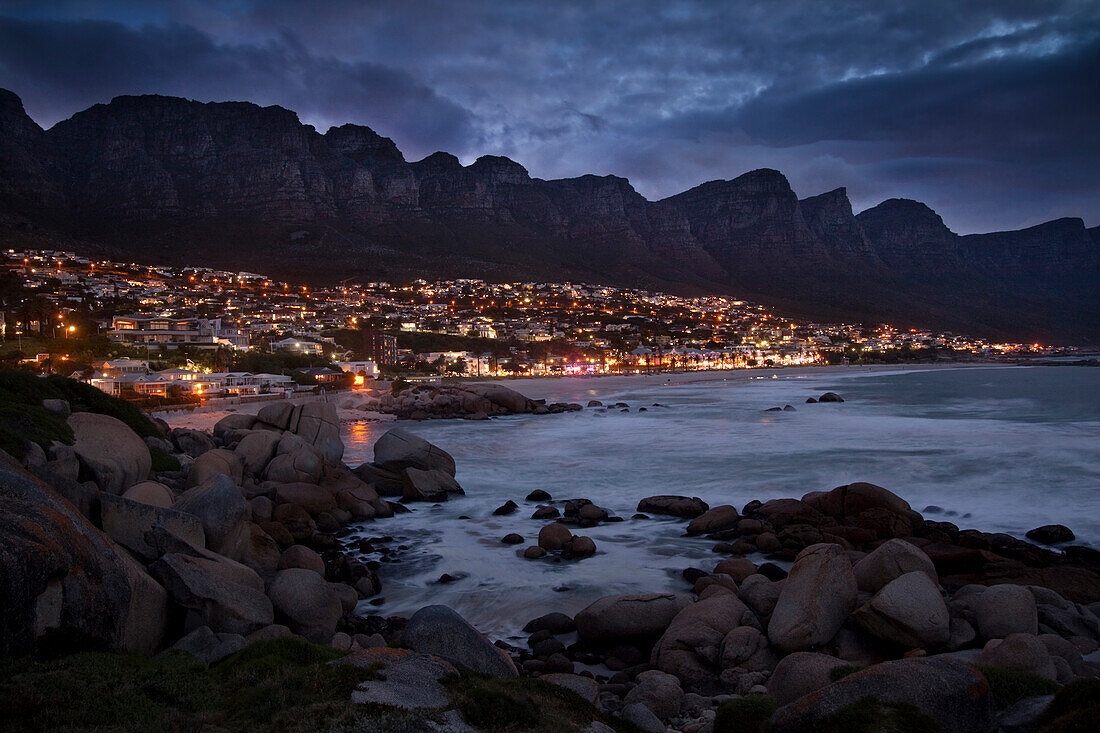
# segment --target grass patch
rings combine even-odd
[[[884,703],[872,697],[866,697],[857,702],[842,708],[822,721],[822,733],[939,733],[941,729],[938,723],[914,706],[903,703]]]
[[[1034,673],[996,668],[985,666],[976,667],[988,681],[996,709],[1002,710],[1025,698],[1053,694],[1059,691],[1061,686],[1057,683],[1039,676]]]
[[[838,681],[852,674],[860,671],[866,668],[864,665],[841,665],[830,670],[829,675],[831,681],[834,682]]]
[[[166,471],[177,471],[181,470],[181,464],[177,458],[157,446],[149,446],[151,461],[151,469],[153,473],[160,473]]]
[[[377,676],[377,671],[351,665],[327,665],[344,653],[295,639],[279,639],[255,643],[210,670],[183,652],[170,652],[153,658],[104,652],[85,652],[54,660],[30,659],[4,662],[0,668],[0,731],[82,730],[171,732],[200,730],[305,732],[337,726],[354,726],[370,716],[364,707],[351,704],[350,693],[359,682]]]
[[[497,678],[469,673],[464,673],[442,681],[451,696],[455,707],[470,725],[492,733],[551,733],[581,731],[593,721],[599,721],[623,733],[634,733],[635,727],[618,719],[603,715],[591,704],[572,691],[542,680],[518,677],[514,678]]]
[[[17,459],[22,459],[26,453],[25,441],[36,443],[45,450],[55,441],[71,445],[74,440],[73,431],[65,421],[38,405],[16,404],[0,402],[0,449]]]
[[[1090,679],[1079,679],[1065,685],[1057,692],[1043,719],[1044,724],[1040,733],[1082,733],[1094,731],[1100,718],[1100,680]]]
[[[756,694],[725,702],[717,709],[714,724],[714,733],[761,733],[767,730],[768,722],[778,706],[776,700],[768,695]]]

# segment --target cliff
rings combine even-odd
[[[466,166],[445,151],[409,163],[393,142],[366,127],[348,124],[319,133],[288,110],[245,103],[204,103],[152,95],[115,98],[43,131],[27,116],[17,95],[0,90],[0,224],[12,243],[54,241],[109,256],[258,270],[288,277],[389,279],[474,276],[492,279],[577,279],[686,292],[723,292],[758,299],[807,316],[895,321],[1031,340],[1100,341],[1100,308],[1084,295],[1100,286],[1100,245],[1096,229],[1086,230],[1081,219],[1064,219],[1016,232],[957,237],[934,211],[916,201],[892,199],[855,216],[844,188],[799,200],[781,172],[763,168],[729,180],[712,181],[660,201],[647,201],[625,179],[609,175],[541,181],[510,159],[487,155]]]

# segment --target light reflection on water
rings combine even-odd
[[[659,377],[641,378],[624,387],[598,380],[553,380],[523,384],[522,392],[554,401],[627,401],[631,412],[590,410],[551,416],[516,416],[479,422],[455,420],[400,424],[452,453],[467,496],[438,506],[412,505],[413,513],[364,526],[367,535],[388,534],[410,546],[402,562],[382,566],[384,613],[408,613],[430,603],[447,603],[490,634],[512,634],[530,617],[556,609],[570,614],[608,593],[684,590],[679,572],[690,565],[709,569],[717,560],[708,540],[682,537],[684,523],[673,519],[629,520],[640,497],[662,493],[698,495],[713,505],[789,496],[860,480],[881,484],[905,497],[918,511],[932,503],[956,514],[949,518],[964,526],[1019,534],[1042,523],[1064,522],[1089,544],[1100,541],[1100,370],[1062,368],[944,370],[871,376],[855,370],[806,376],[667,384]],[[587,497],[628,521],[584,530],[600,548],[597,556],[575,563],[531,562],[518,556],[544,523],[529,519],[535,505],[522,500],[534,488],[546,489],[557,499]],[[350,423],[345,430],[347,464],[371,458],[370,444],[393,423]],[[830,389],[845,395],[844,404],[806,405],[805,399]],[[511,498],[521,509],[509,517],[492,517],[492,510]],[[507,547],[498,540],[511,531],[525,536],[525,544]],[[433,582],[444,572],[465,577],[449,586]],[[795,405],[796,412],[762,412],[766,407]]]

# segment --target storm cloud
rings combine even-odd
[[[365,124],[392,138],[411,160],[443,148],[469,162],[481,154],[508,155],[542,178],[594,173],[624,175],[648,198],[661,198],[710,179],[734,177],[755,167],[782,169],[801,197],[847,185],[857,210],[894,196],[917,198],[930,204],[959,233],[1014,228],[1061,216],[1083,216],[1089,225],[1100,224],[1100,144],[1094,130],[1100,125],[1100,5],[1090,1],[874,2],[579,2],[416,0],[399,3],[275,0],[174,3],[10,0],[0,18],[0,85],[21,95],[31,116],[44,127],[116,94],[161,93],[205,100],[244,100],[285,106],[321,130],[346,122]]]

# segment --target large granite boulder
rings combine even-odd
[[[214,450],[216,446],[211,436],[203,431],[185,428],[174,428],[170,433],[171,438],[181,452],[192,458],[197,458],[207,451]]]
[[[339,465],[343,455],[344,447],[340,434],[340,427],[335,405],[327,402],[310,402],[301,406],[294,432],[317,450],[328,465]]]
[[[750,609],[730,592],[704,599],[691,604],[678,613],[653,649],[652,662],[657,669],[676,676],[685,687],[703,689],[715,686],[721,669],[721,654],[723,641],[728,633],[740,626],[758,626],[759,622]]]
[[[775,667],[767,684],[768,692],[781,707],[832,683],[831,672],[836,668],[848,665],[846,661],[830,655],[812,652],[795,652],[783,658]]]
[[[169,650],[187,652],[204,664],[209,666],[221,661],[244,648],[246,644],[244,636],[237,634],[223,633],[215,634],[208,626],[201,626],[188,634],[171,646]]]
[[[845,708],[868,698],[887,704],[904,704],[913,706],[936,722],[944,733],[991,733],[996,727],[993,699],[987,681],[978,671],[956,660],[942,657],[904,659],[885,662],[851,674],[778,709],[771,719],[768,730],[772,733],[801,733],[824,729],[825,720]]]
[[[657,670],[648,670],[638,674],[635,679],[636,686],[629,691],[623,699],[625,704],[639,703],[645,706],[657,716],[663,719],[669,719],[679,714],[684,695],[678,679],[674,676]]]
[[[422,608],[411,617],[402,634],[402,639],[406,646],[416,651],[435,655],[461,668],[498,677],[516,677],[518,673],[512,660],[504,651],[495,646],[455,611],[444,605],[433,605]]]
[[[818,544],[808,547],[799,554],[783,586],[768,624],[768,636],[773,645],[785,652],[805,650],[826,643],[833,638],[848,616],[855,608],[857,600],[857,587],[851,563],[837,544]]]
[[[243,463],[240,457],[232,451],[225,449],[214,449],[199,456],[191,465],[189,469],[186,483],[188,487],[198,486],[214,475],[226,475],[236,484],[240,484],[243,479]]]
[[[437,469],[446,473],[453,477],[456,471],[454,460],[449,454],[425,440],[401,428],[392,428],[380,437],[374,447],[374,463],[383,468],[392,471],[398,471],[410,467],[425,470]]]
[[[101,525],[104,532],[121,545],[147,560],[155,559],[161,554],[145,541],[145,534],[158,526],[197,547],[205,547],[205,533],[201,520],[192,514],[133,501],[126,498],[104,493],[100,498]]]
[[[247,434],[238,442],[233,451],[241,459],[244,474],[251,476],[260,476],[268,464],[274,457],[281,438],[281,434],[268,430],[253,430]]]
[[[351,696],[352,702],[358,704],[373,704],[408,709],[440,709],[450,706],[450,698],[440,681],[459,672],[453,665],[433,655],[419,653],[406,649],[388,648],[384,646],[359,650],[337,660],[333,664],[350,664],[377,670],[377,674],[360,684]]]
[[[674,516],[691,519],[699,516],[709,509],[709,505],[697,497],[690,497],[674,495],[658,495],[644,498],[639,502],[636,511],[652,514],[658,514]]]
[[[946,644],[950,637],[950,619],[947,607],[937,584],[922,569],[904,574],[887,584],[867,603],[856,612],[855,618],[862,627],[876,637],[910,648],[936,647]]]
[[[1002,639],[991,639],[983,648],[978,659],[979,665],[1023,672],[1029,672],[1053,681],[1058,677],[1055,664],[1047,647],[1039,637],[1023,633],[1013,633]]]
[[[314,447],[293,433],[283,433],[276,451],[276,456],[268,463],[263,476],[265,480],[280,483],[288,483],[299,482],[316,484],[322,477],[324,470],[324,459]]]
[[[246,430],[251,430],[258,420],[257,416],[248,414],[230,414],[218,421],[215,425],[212,432],[215,440],[223,444],[228,436],[235,431]]]
[[[256,415],[256,421],[283,431],[294,431],[300,412],[300,406],[288,401],[270,402],[259,409]]]
[[[172,490],[162,483],[154,481],[143,481],[128,488],[121,496],[125,499],[155,507],[170,508],[175,499]]]
[[[274,616],[271,602],[264,593],[264,584],[255,571],[241,564],[222,558],[200,557],[179,553],[168,553],[150,566],[151,573],[162,583],[174,602],[188,611],[185,628],[190,630],[206,624],[216,633],[232,633],[246,635],[273,623]]]
[[[408,501],[435,501],[446,500],[449,494],[464,494],[463,490],[451,474],[437,469],[425,470],[409,467],[401,471],[404,489],[403,498]]]
[[[105,492],[118,495],[131,486],[148,478],[151,470],[151,456],[147,445],[132,429],[120,420],[106,415],[78,411],[69,416],[67,422],[73,431],[75,439],[73,447],[81,466],[81,473],[91,479]]]
[[[853,568],[859,589],[873,594],[895,579],[909,572],[918,571],[924,572],[933,582],[938,584],[938,575],[932,560],[921,550],[911,543],[898,539],[890,539],[857,562]]]
[[[741,626],[733,629],[723,638],[720,654],[720,669],[739,669],[749,672],[772,671],[778,661],[778,657],[771,649],[766,635],[756,626]]]
[[[689,594],[660,593],[634,594],[602,597],[577,613],[574,619],[579,637],[586,641],[601,644],[611,644],[622,641],[654,639],[664,633],[676,615],[693,602]]]
[[[201,484],[189,489],[178,496],[172,508],[195,516],[202,523],[207,547],[215,552],[232,556],[232,549],[241,538],[241,527],[249,514],[249,507],[237,485],[227,476],[221,473],[212,475]]]
[[[295,632],[317,643],[327,644],[335,633],[337,624],[345,611],[338,591],[314,571],[301,568],[288,568],[277,573],[268,592],[277,614]]]
[[[0,451],[0,657],[30,652],[36,639],[51,629],[80,631],[105,640],[112,648],[150,654],[158,648],[165,633],[167,594],[126,551],[119,547],[44,483],[27,473],[16,461]]]
[[[275,500],[277,504],[291,503],[299,505],[312,515],[330,511],[337,507],[336,497],[327,489],[319,485],[296,482],[277,485],[275,493]]]
[[[978,632],[983,639],[994,639],[1003,638],[1016,633],[1033,635],[1038,633],[1038,614],[1034,594],[1025,586],[1009,584],[1001,584],[992,586],[981,592],[971,603]]]
[[[864,482],[858,482],[838,487],[828,492],[812,492],[802,496],[802,501],[826,515],[846,524],[873,530],[880,539],[911,535],[923,525],[923,518],[902,498],[882,487]]]
[[[534,408],[534,404],[528,398],[516,391],[502,385],[473,383],[463,386],[464,391],[471,393],[488,400],[493,404],[510,413],[524,413],[531,412]]]

